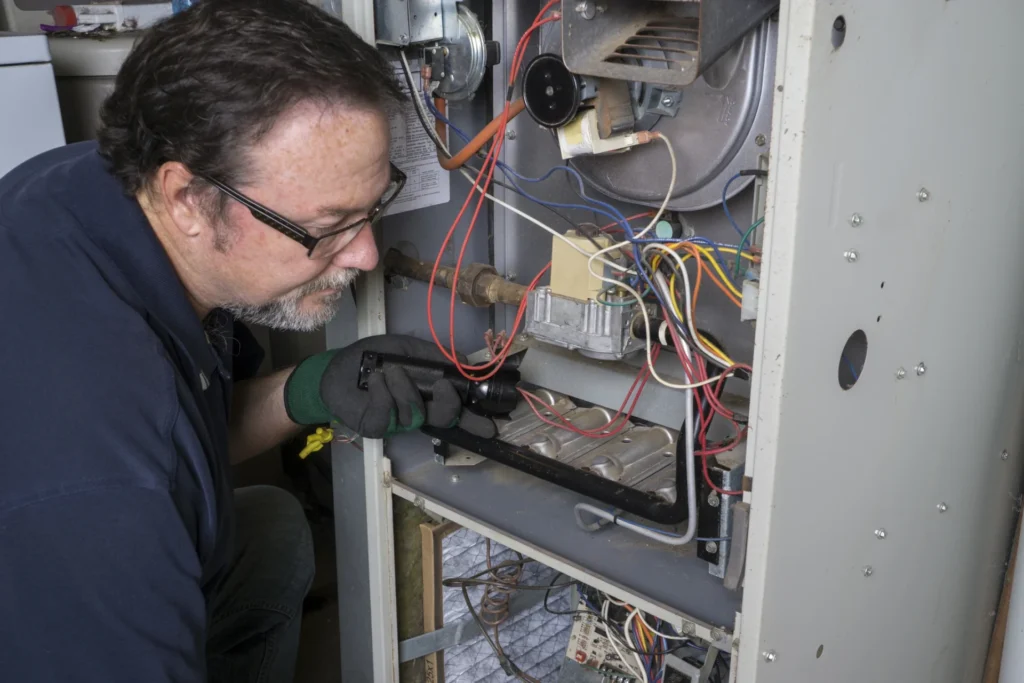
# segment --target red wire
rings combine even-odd
[[[599,231],[614,231],[623,232],[619,222],[615,221],[599,228]],[[648,212],[639,213],[625,218],[626,222],[645,217],[651,217],[655,213],[651,211],[646,211]]]
[[[540,420],[547,424],[591,438],[606,438],[617,435],[628,423],[643,391],[651,375],[647,366],[643,366],[638,372],[623,401],[616,413],[605,425],[591,430],[584,430],[575,426],[563,415],[559,413],[550,405],[534,394],[521,389],[519,391],[531,409]],[[548,419],[535,407],[534,401],[556,416],[562,424]],[[608,430],[620,417],[624,420],[613,430]],[[627,412],[622,415],[635,389],[636,391]],[[652,351],[655,359],[659,351],[660,347],[655,347]]]
[[[448,360],[454,364],[463,376],[478,381],[492,377],[504,362],[511,348],[509,344],[486,364],[475,366],[461,364],[455,351],[454,328],[454,314],[457,278],[470,237],[485,197],[480,193],[460,250],[451,288],[449,312],[449,333],[450,351],[440,342],[433,323],[432,298],[435,278],[444,253],[473,196],[472,191],[467,196],[457,216],[439,248],[428,287],[427,308],[428,325],[434,342]],[[504,132],[508,121],[511,102],[507,98],[492,145],[474,182],[483,189],[490,186],[498,156],[504,140]],[[531,26],[520,39],[513,57],[509,88],[513,85],[531,35],[543,24],[559,20],[560,14],[541,19],[560,0],[552,0],[544,6]],[[484,377],[477,377],[467,373],[473,370],[484,370],[490,367],[495,368]],[[517,327],[525,312],[525,298],[516,319]],[[545,270],[534,279],[533,288]],[[481,179],[486,173],[486,180],[481,184]]]

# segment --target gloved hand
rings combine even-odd
[[[496,427],[490,419],[465,410],[460,397],[453,385],[447,380],[439,380],[432,387],[433,399],[425,402],[403,368],[388,368],[383,372],[370,375],[366,392],[357,388],[360,364],[364,351],[395,354],[437,361],[446,360],[433,343],[411,337],[398,335],[383,335],[363,339],[345,348],[333,350],[313,356],[299,364],[287,381],[284,392],[286,408],[291,419],[298,424],[308,425],[328,423],[333,418],[365,438],[381,438],[401,432],[416,430],[425,424],[444,428],[457,426],[476,435],[489,438],[496,434]]]

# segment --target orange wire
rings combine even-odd
[[[702,254],[695,246],[689,243],[683,243],[682,249],[692,255],[698,264],[698,272],[695,286],[692,294],[694,311],[696,308],[697,295],[700,287],[701,277],[705,267]],[[725,286],[712,268],[707,268],[708,278],[736,305],[741,307],[741,301],[734,296]]]

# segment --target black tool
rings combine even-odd
[[[500,371],[491,378],[479,382],[467,379],[452,364],[399,355],[367,351],[362,354],[358,383],[358,389],[367,390],[369,377],[376,372],[383,373],[388,366],[402,367],[425,400],[431,400],[433,384],[442,379],[450,381],[467,407],[479,414],[486,416],[496,416],[508,414],[517,406],[519,398],[517,388],[520,378],[518,366],[524,352],[509,356]]]

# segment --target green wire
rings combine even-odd
[[[743,236],[737,248],[737,251],[734,270],[734,278],[738,278],[740,273],[744,245],[747,243],[751,236],[752,232],[764,222],[764,218],[762,217],[752,224],[747,230]]]

